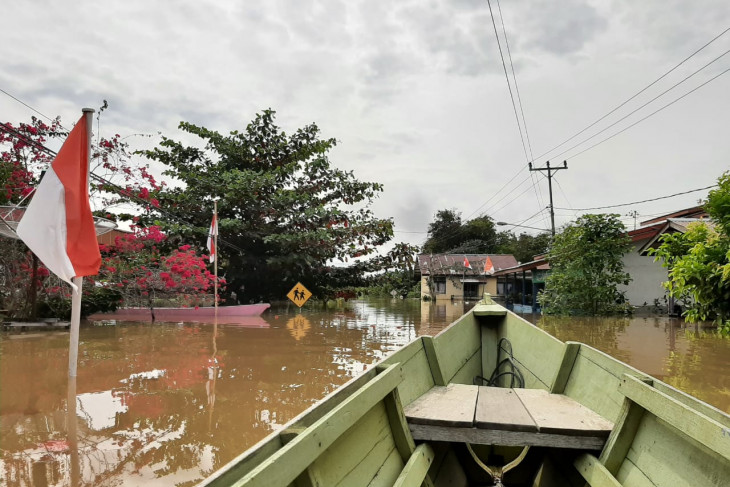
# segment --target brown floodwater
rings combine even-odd
[[[234,324],[132,323],[87,323],[82,326],[77,380],[70,384],[67,378],[68,333],[1,333],[0,342],[0,485],[18,486],[115,485],[193,485],[367,367],[419,335],[437,333],[466,310],[462,304],[431,305],[414,300],[371,300],[352,302],[342,309],[300,313],[284,306],[242,326]],[[561,339],[583,341],[704,400],[730,413],[730,380],[726,380],[730,341],[691,325],[663,317],[588,320],[537,318],[538,325]]]

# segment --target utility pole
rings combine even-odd
[[[552,187],[551,181],[554,172],[563,169],[567,169],[567,161],[564,162],[562,167],[551,167],[549,161],[546,162],[546,167],[542,168],[533,168],[532,163],[528,163],[530,171],[546,171],[549,185],[550,203],[551,227],[551,231],[553,238],[555,235],[554,208],[553,204]]]
[[[636,228],[637,218],[639,214],[638,213],[635,209],[627,214],[627,216],[632,217],[633,217],[634,221],[634,228],[632,229],[636,230]]]

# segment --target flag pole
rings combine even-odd
[[[77,371],[79,335],[81,306],[81,296],[83,281],[83,277],[74,277],[73,282],[76,288],[72,290],[72,304],[70,330],[69,359],[69,377],[77,377]],[[82,111],[86,120],[87,136],[87,179],[86,186],[88,195],[88,182],[90,166],[90,155],[91,135],[94,109],[88,108],[83,108]]]
[[[217,204],[217,200],[214,200],[214,220],[215,224],[214,233],[214,274],[215,278],[214,285],[214,312],[216,319],[218,314],[218,248],[218,225]]]

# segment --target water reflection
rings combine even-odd
[[[136,323],[82,327],[77,383],[67,381],[68,334],[0,334],[0,485],[192,485],[242,452],[371,364],[419,335],[437,333],[474,304],[453,303],[434,305],[413,300],[356,301],[348,306],[320,312],[274,309],[253,326],[229,324]],[[538,324],[562,340],[579,340],[591,344],[725,410],[730,410],[729,386],[723,369],[730,349],[730,341],[667,319],[557,320],[545,318]]]
[[[371,364],[414,338],[421,330],[432,334],[447,324],[443,318],[423,320],[419,301],[388,300],[357,303],[321,313],[287,313],[287,309],[272,312],[251,327],[236,323],[224,324],[140,323],[89,325],[82,327],[78,376],[74,391],[67,379],[68,334],[2,335],[0,339],[0,447],[2,451],[0,483],[15,485],[137,485],[157,482],[161,485],[191,485],[218,468]],[[450,315],[458,318],[463,309]]]
[[[617,358],[636,368],[725,411],[730,413],[730,379],[727,374],[728,357],[730,357],[730,339],[720,335],[711,328],[704,328],[700,325],[686,324],[682,319],[657,316],[604,318],[569,318],[527,315],[526,318],[559,339],[578,341],[588,344]]]

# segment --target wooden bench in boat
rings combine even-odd
[[[568,397],[563,395],[535,389],[516,389],[450,384],[446,386],[436,386],[405,408],[404,412],[414,440],[458,442],[478,444],[517,446],[538,446],[595,450],[602,449],[613,427],[612,423]]]

